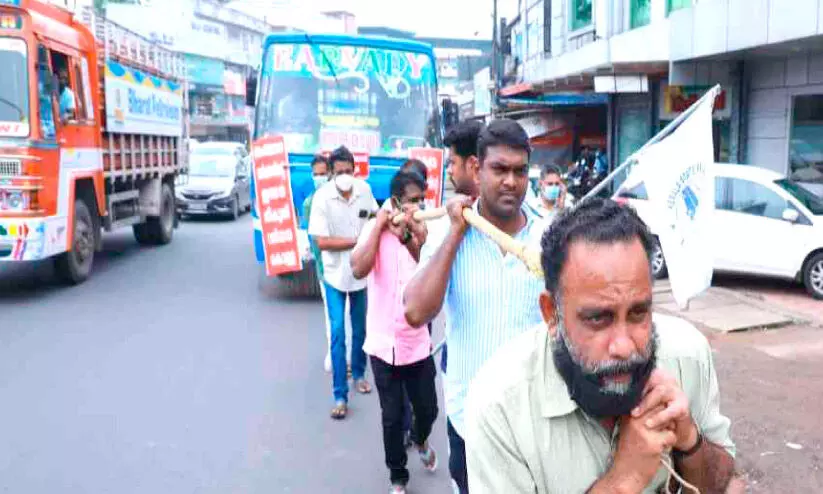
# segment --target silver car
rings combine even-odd
[[[218,216],[227,216],[234,220],[251,209],[250,184],[250,158],[243,144],[224,142],[212,142],[197,145],[190,151],[189,167],[186,183],[176,186],[176,202],[178,214],[182,217],[199,215]]]

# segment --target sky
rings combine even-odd
[[[493,0],[242,0],[243,3],[260,7],[276,7],[290,9],[298,4],[302,12],[308,7],[316,11],[326,11],[343,10],[355,13],[358,26],[383,26],[412,31],[422,37],[448,37],[470,39],[492,39],[492,18]],[[516,0],[499,0],[499,10],[503,11],[513,6],[516,11]]]

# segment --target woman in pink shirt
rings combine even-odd
[[[425,242],[426,230],[422,223],[413,220],[412,215],[424,202],[426,183],[419,174],[399,171],[391,181],[392,208],[381,208],[375,218],[365,225],[352,254],[351,263],[354,276],[360,279],[368,277],[367,333],[363,349],[370,357],[381,406],[385,461],[390,471],[391,493],[404,494],[409,477],[403,427],[404,388],[408,394],[415,416],[415,424],[412,438],[425,469],[433,473],[438,465],[436,453],[427,441],[438,412],[435,384],[436,368],[431,353],[431,338],[427,327],[413,328],[406,321],[402,296],[404,287],[415,273],[421,246]],[[393,224],[392,217],[402,213],[404,219],[397,225]]]

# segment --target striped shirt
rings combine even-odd
[[[513,255],[503,253],[493,241],[476,229],[469,227],[461,243],[452,266],[444,303],[448,331],[446,339],[449,354],[448,371],[444,379],[445,389],[446,413],[459,435],[463,435],[463,409],[470,383],[486,361],[505,343],[542,321],[537,297],[544,289],[544,281],[530,273],[524,264]],[[523,206],[522,210],[528,219],[525,227],[515,235],[516,239],[538,249],[545,224],[532,208]],[[437,250],[432,245],[422,251],[419,269],[423,269]]]

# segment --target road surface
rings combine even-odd
[[[153,249],[139,248],[128,230],[107,236],[91,281],[72,289],[55,285],[49,263],[22,266],[0,265],[0,491],[32,494],[165,493],[380,493],[388,490],[388,476],[383,461],[377,394],[350,397],[351,416],[341,423],[328,418],[332,404],[330,378],[323,370],[324,345],[323,314],[318,301],[275,298],[253,257],[250,217],[246,216],[234,223],[221,221],[183,222],[171,245]],[[440,469],[433,475],[425,474],[415,455],[410,456],[412,493],[449,493],[442,399],[441,412],[432,440],[441,457]]]

